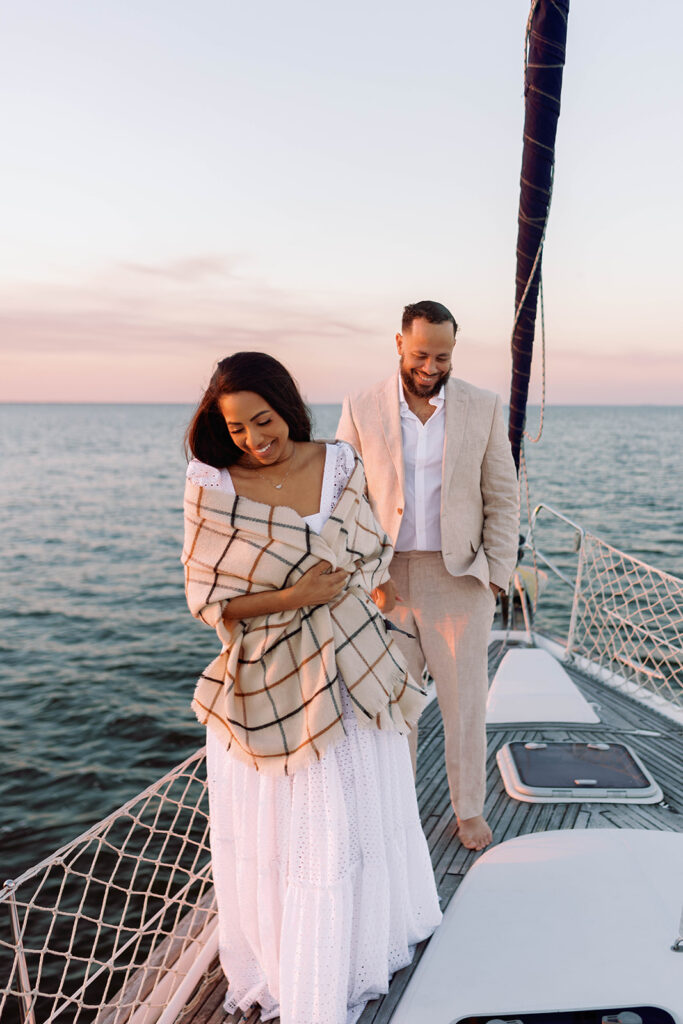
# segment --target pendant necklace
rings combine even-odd
[[[293,467],[296,455],[296,445],[294,445],[294,450],[291,457],[290,465],[285,475],[279,483],[274,483],[266,477],[267,482],[271,484],[272,487],[277,490],[281,490]]]

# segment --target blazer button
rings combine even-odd
[[[398,508],[397,509],[397,513],[400,515],[404,514],[403,513],[403,509],[400,507]]]

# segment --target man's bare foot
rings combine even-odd
[[[460,841],[467,849],[478,851],[483,849],[491,843],[493,838],[491,830],[483,816],[481,815],[465,819],[457,819],[457,834]]]

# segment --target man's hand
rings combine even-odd
[[[383,614],[387,614],[394,610],[397,602],[401,600],[400,596],[397,593],[395,585],[392,580],[388,580],[387,582],[374,589],[371,594],[372,599]]]
[[[502,588],[492,582],[488,584],[491,589],[495,599],[497,600],[499,594],[503,593],[503,588]]]

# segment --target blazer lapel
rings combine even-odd
[[[401,505],[403,504],[405,491],[404,482],[404,467],[397,377],[395,374],[388,379],[377,393],[376,398],[379,416],[386,444],[398,478]]]
[[[456,378],[452,378],[447,382],[446,389],[445,407],[446,423],[442,475],[442,498],[448,493],[452,476],[464,436],[468,402],[466,394],[461,381]]]

